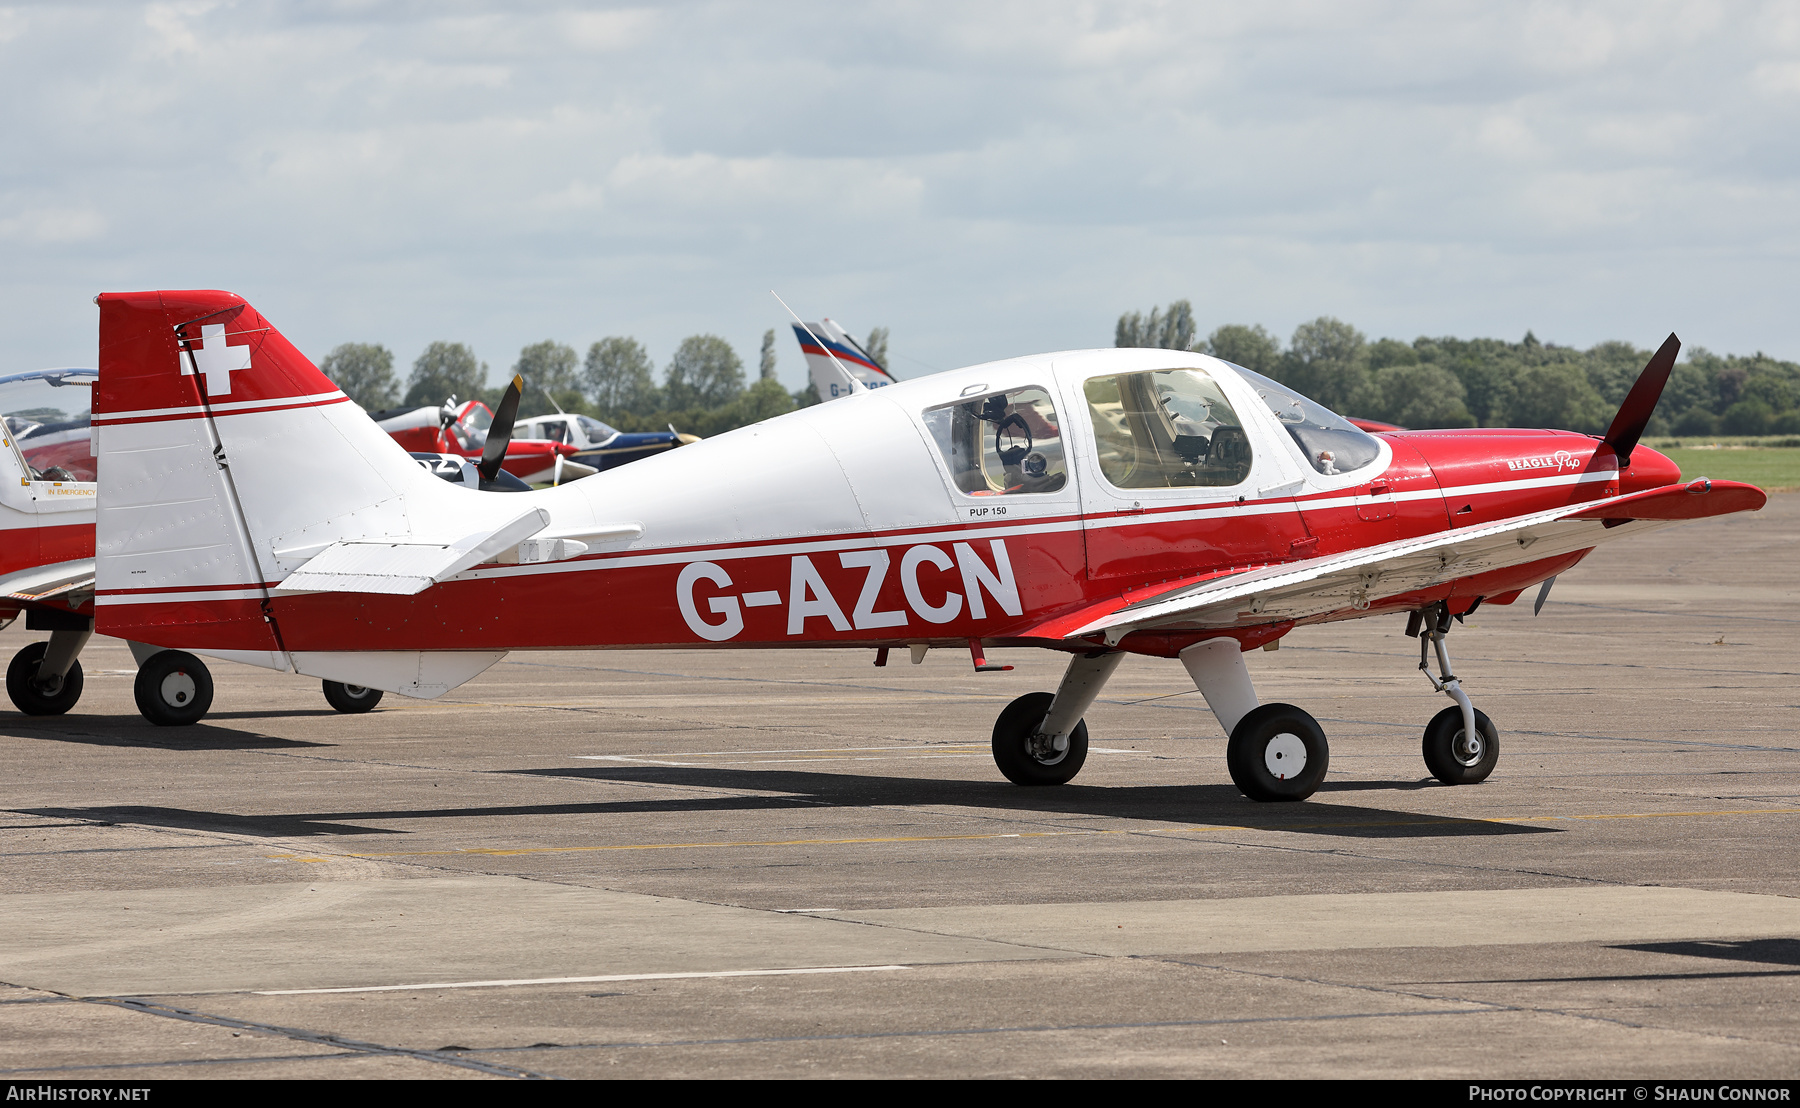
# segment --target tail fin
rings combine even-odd
[[[100,487],[96,542],[97,632],[129,639],[417,695],[432,695],[452,686],[426,672],[417,652],[396,652],[391,666],[352,664],[351,655],[306,654],[303,644],[284,642],[276,596],[289,575],[324,554],[322,564],[308,566],[307,588],[342,591],[413,593],[492,554],[494,541],[518,542],[546,525],[548,514],[515,498],[465,493],[427,474],[254,308],[234,293],[202,290],[100,295],[100,375],[93,408]],[[386,570],[356,553],[381,538]],[[501,656],[487,653],[466,680]],[[376,679],[384,668],[402,676]]]
[[[794,331],[808,365],[812,383],[823,401],[847,395],[854,390],[847,375],[868,388],[876,388],[895,383],[895,379],[846,332],[833,320],[827,318],[818,323],[794,324]]]

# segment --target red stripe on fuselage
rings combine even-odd
[[[219,411],[173,411],[147,415],[122,417],[96,417],[92,422],[97,426],[105,426],[200,419],[210,414],[214,419],[235,416],[325,406],[347,402],[348,396],[339,396],[334,398]]]

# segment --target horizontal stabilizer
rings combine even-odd
[[[93,588],[95,567],[93,559],[79,559],[31,567],[0,576],[0,595],[9,601],[41,602],[60,595],[82,592],[91,592]]]
[[[421,542],[412,537],[397,537],[390,541],[377,538],[335,542],[321,550],[273,590],[280,593],[314,591],[413,595],[515,546],[548,526],[550,516],[546,511],[534,508],[495,530],[475,533],[448,543]]]

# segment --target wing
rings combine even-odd
[[[1176,587],[1142,600],[1115,600],[1103,614],[1091,608],[1074,615],[1088,618],[1072,627],[1067,616],[1038,628],[1070,639],[1102,634],[1110,645],[1139,629],[1232,628],[1296,620],[1342,611],[1359,611],[1389,597],[1442,585],[1458,579],[1587,549],[1605,542],[1693,519],[1761,508],[1767,496],[1757,487],[1736,482],[1702,480],[1512,518],[1483,526],[1394,542],[1300,562],[1254,569]]]

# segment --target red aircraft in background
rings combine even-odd
[[[370,418],[409,452],[458,455],[472,461],[482,457],[495,414],[479,399],[459,403],[453,395],[442,407],[403,407],[370,413]],[[558,483],[597,473],[598,469],[571,460],[578,447],[546,440],[510,439],[501,465],[504,470],[528,484]]]
[[[1404,616],[1432,686],[1455,701],[1424,727],[1422,750],[1429,772],[1450,785],[1483,781],[1497,764],[1499,733],[1451,674],[1445,640],[1457,617],[1549,584],[1599,544],[1689,520],[1760,508],[1764,493],[1742,482],[1682,480],[1672,461],[1638,443],[1680,347],[1673,335],[1651,360],[1603,437],[1517,428],[1369,434],[1276,381],[1205,355],[1173,350],[1105,349],[1010,359],[859,392],[557,488],[498,495],[435,480],[365,418],[259,312],[230,292],[171,291],[101,295],[100,376],[94,407],[101,459],[95,605],[98,631],[163,648],[140,663],[139,708],[157,724],[192,724],[211,706],[211,677],[196,653],[419,697],[440,696],[517,649],[855,647],[877,651],[967,648],[978,671],[990,646],[1049,648],[1069,658],[1059,689],[1022,695],[1000,712],[991,740],[999,771],[1022,786],[1070,781],[1086,759],[1088,711],[1126,653],[1178,660],[1219,720],[1233,782],[1254,800],[1303,800],[1319,786],[1330,758],[1324,730],[1299,706],[1259,703],[1243,654],[1317,622]],[[178,508],[182,528],[160,525]]]

